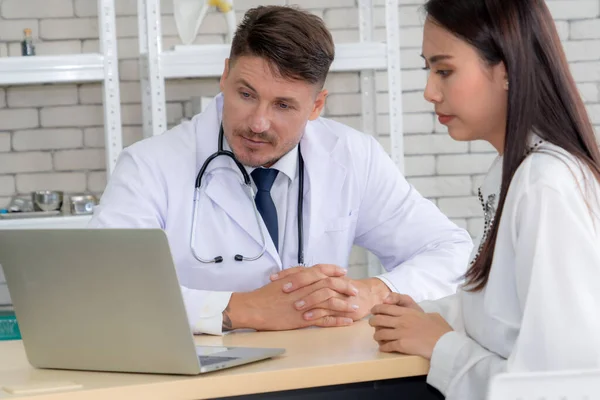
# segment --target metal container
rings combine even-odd
[[[92,214],[94,206],[97,204],[97,200],[95,196],[90,194],[72,194],[69,201],[71,214],[76,215]]]
[[[62,206],[64,193],[61,191],[57,191],[43,190],[41,191],[35,191],[31,193],[32,202],[35,211],[49,211],[60,210]]]

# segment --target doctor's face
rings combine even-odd
[[[307,121],[317,119],[324,105],[327,92],[315,84],[281,77],[268,62],[262,58],[254,56],[241,56],[231,63],[227,59],[220,84],[224,99],[223,106],[223,128],[226,139],[241,164],[254,167],[263,166],[269,167],[296,146],[302,137]]]
[[[450,135],[453,139],[462,141],[482,139],[488,141],[497,148],[503,149],[508,103],[506,70],[502,62],[491,67],[483,60],[475,48],[428,18],[424,27],[422,55],[425,60],[426,69],[430,70],[424,94],[425,99],[433,104],[440,123],[447,126]]]

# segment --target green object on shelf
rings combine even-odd
[[[6,311],[0,310],[0,341],[5,340],[20,340],[21,336],[16,317],[14,311]]]

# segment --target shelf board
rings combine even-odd
[[[42,229],[49,228],[47,229],[62,228],[85,228],[91,219],[92,215],[62,215],[60,216],[55,216],[31,218],[11,219],[0,219],[0,229]]]
[[[229,43],[219,45],[198,45],[176,46],[174,50],[166,51],[159,54],[165,79],[176,78],[219,77],[223,71],[225,58],[229,57],[230,47]],[[387,59],[386,44],[377,42],[360,42],[352,43],[336,44],[336,57],[331,67],[331,72],[350,71],[357,71],[365,69],[373,69],[382,70],[387,68]]]
[[[0,85],[13,85],[49,83],[103,81],[104,77],[104,59],[101,54],[91,53],[86,54],[61,55],[53,56],[38,56],[8,57],[0,58]]]

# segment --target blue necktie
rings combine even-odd
[[[271,196],[270,191],[279,171],[275,169],[257,168],[251,174],[257,188],[257,193],[255,199],[256,206],[266,226],[276,248],[278,251],[278,221],[276,208]]]

